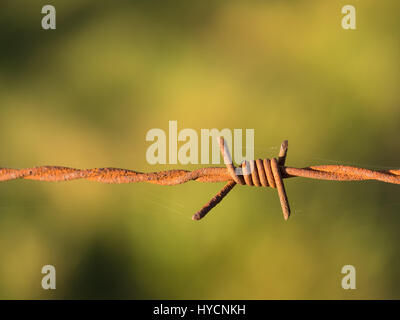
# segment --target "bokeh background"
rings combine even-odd
[[[146,162],[146,132],[153,128],[168,129],[168,120],[178,120],[178,128],[253,128],[255,132],[255,157],[276,157],[282,140],[289,139],[288,165],[299,167],[316,164],[346,164],[381,169],[399,167],[400,93],[400,1],[338,1],[176,1],[2,0],[0,4],[0,167],[22,168],[43,165],[57,165],[86,168],[111,166],[146,171],[199,167],[178,165],[152,166]],[[191,217],[222,185],[193,183],[171,187],[142,184],[108,185],[80,180],[64,183],[47,183],[21,180],[0,183],[0,299],[122,298],[143,299],[400,299],[400,212],[399,186],[375,182],[330,182],[291,178],[286,185],[293,212],[288,222],[284,222],[275,189],[238,187],[201,222],[192,222]],[[47,292],[41,288],[41,267],[46,264],[55,265],[57,272],[57,290]],[[57,30],[41,30],[41,7],[52,3],[57,9]],[[357,11],[357,31],[342,30],[341,9],[344,4],[353,4]],[[357,272],[357,290],[341,289],[341,267],[348,264],[355,265]]]

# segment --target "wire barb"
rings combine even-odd
[[[104,183],[110,183],[115,184],[144,182],[162,185],[177,185],[191,181],[204,182],[227,182],[225,186],[191,218],[195,220],[200,220],[226,196],[237,184],[251,186],[277,188],[283,214],[285,221],[290,217],[290,207],[283,180],[287,178],[300,177],[320,180],[345,181],[375,180],[393,184],[400,184],[400,169],[383,170],[378,171],[350,166],[338,165],[325,165],[297,168],[285,166],[288,148],[288,140],[284,141],[281,146],[278,158],[268,159],[260,159],[243,162],[240,167],[235,168],[228,149],[222,136],[220,141],[220,149],[226,167],[210,167],[198,169],[193,171],[181,170],[173,170],[157,172],[143,173],[131,170],[115,168],[78,169],[58,166],[45,166],[23,169],[0,168],[0,181],[6,181],[18,179],[24,179],[53,182],[83,179]]]

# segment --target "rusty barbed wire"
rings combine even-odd
[[[341,165],[322,165],[297,168],[285,166],[288,148],[288,140],[284,141],[281,146],[278,158],[253,160],[243,162],[240,168],[235,168],[232,162],[231,156],[223,138],[220,138],[220,148],[226,167],[207,167],[192,171],[182,170],[174,170],[146,173],[126,169],[112,168],[79,169],[57,166],[44,166],[22,169],[0,168],[0,181],[22,179],[55,182],[82,179],[104,183],[116,184],[145,182],[167,186],[182,184],[190,181],[205,182],[228,182],[221,190],[192,217],[193,220],[200,220],[226,196],[237,184],[252,186],[277,188],[284,219],[288,219],[290,215],[290,208],[283,180],[287,178],[299,177],[322,180],[347,181],[375,180],[395,184],[400,184],[400,169],[382,170],[373,170],[351,166]]]

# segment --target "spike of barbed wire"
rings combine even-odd
[[[168,186],[182,184],[190,181],[205,182],[227,182],[225,186],[206,204],[193,216],[193,220],[200,220],[226,196],[237,184],[252,186],[277,188],[283,214],[285,221],[290,217],[290,208],[284,185],[283,179],[295,177],[300,177],[320,180],[345,181],[375,180],[393,184],[400,184],[400,169],[380,170],[373,170],[351,166],[339,165],[323,165],[298,168],[285,166],[288,147],[288,140],[283,142],[277,159],[259,159],[243,162],[240,167],[235,168],[228,149],[222,136],[220,141],[220,149],[226,167],[210,167],[198,169],[193,171],[181,170],[174,170],[145,173],[125,169],[113,168],[79,169],[57,166],[45,166],[23,169],[0,168],[0,181],[6,181],[18,179],[24,179],[53,182],[83,179],[104,183],[110,183],[115,184],[144,182]]]

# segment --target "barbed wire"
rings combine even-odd
[[[297,168],[285,166],[288,148],[288,140],[284,141],[281,146],[278,158],[244,161],[240,167],[235,168],[232,162],[232,158],[223,138],[220,138],[220,148],[226,167],[211,167],[201,168],[193,171],[181,170],[172,170],[148,173],[144,173],[126,169],[112,168],[79,169],[57,166],[44,166],[22,169],[0,168],[0,181],[22,179],[55,182],[82,179],[104,183],[116,184],[144,182],[167,186],[182,184],[190,181],[205,182],[228,182],[221,190],[192,217],[193,220],[200,220],[226,196],[237,184],[252,186],[277,188],[283,214],[285,221],[290,217],[290,208],[283,180],[288,178],[299,177],[322,180],[347,181],[375,180],[395,184],[400,184],[400,169],[380,170],[373,170],[351,166],[341,165],[322,165]]]

